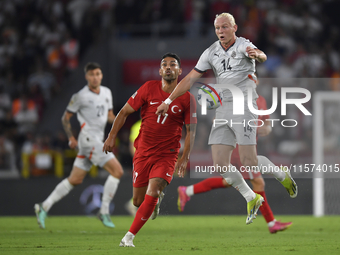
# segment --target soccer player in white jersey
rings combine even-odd
[[[264,52],[258,49],[248,40],[244,38],[236,36],[237,26],[233,16],[227,12],[216,16],[214,23],[216,35],[219,39],[204,51],[194,69],[180,82],[172,93],[157,109],[156,114],[164,114],[168,111],[169,105],[174,99],[180,96],[190,89],[193,84],[209,69],[213,70],[218,84],[232,84],[242,90],[245,99],[247,97],[248,87],[252,88],[253,107],[257,109],[256,103],[257,95],[255,89],[254,80],[256,83],[255,68],[255,61],[264,62],[267,58]],[[249,168],[259,166],[260,171],[262,163],[258,162],[256,150],[256,129],[248,125],[249,120],[257,119],[257,116],[249,111],[247,102],[244,105],[244,115],[233,115],[233,98],[231,92],[227,89],[223,89],[224,97],[222,106],[216,109],[216,119],[223,119],[228,120],[228,123],[246,123],[232,126],[230,124],[218,125],[212,127],[209,139],[209,143],[212,149],[212,155],[215,166],[230,166],[230,156],[237,143],[239,144],[239,152],[242,165]],[[262,196],[253,192],[244,180],[241,174],[237,171],[228,171],[220,174],[226,179],[227,183],[237,189],[247,201],[247,214],[246,224],[250,224],[256,217],[257,212],[264,200]],[[297,193],[297,187],[289,172],[280,170],[271,172],[282,184],[287,190],[291,197],[296,197]]]
[[[113,123],[115,116],[113,110],[112,95],[110,89],[100,85],[103,77],[101,68],[99,64],[90,62],[84,67],[85,75],[88,84],[77,93],[73,95],[62,117],[62,123],[69,140],[69,145],[71,149],[79,148],[78,154],[74,162],[70,176],[59,183],[45,201],[39,204],[35,204],[34,208],[39,226],[43,229],[45,228],[45,220],[48,212],[54,204],[64,197],[76,186],[80,185],[93,164],[104,168],[110,174],[105,183],[103,191],[102,202],[98,217],[106,227],[114,228],[115,227],[111,220],[109,212],[109,205],[115,195],[120,179],[123,174],[123,170],[121,165],[112,153],[106,154],[102,151],[104,135],[104,130],[107,122]],[[73,135],[70,120],[76,112],[81,129],[77,140]]]

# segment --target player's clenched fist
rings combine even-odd
[[[157,115],[161,115],[160,114],[164,116],[167,111],[168,111],[169,105],[164,103],[164,102],[159,106],[158,107],[156,113]]]
[[[186,169],[188,161],[189,160],[183,157],[182,157],[176,162],[175,169],[177,172],[178,176],[183,178],[185,174]]]
[[[73,137],[73,136],[69,138],[69,146],[72,150],[73,149],[77,148],[78,144],[77,140]]]
[[[258,53],[255,48],[251,48],[249,45],[246,49],[247,55],[248,53],[249,58],[256,58],[258,57]]]
[[[112,152],[115,145],[115,137],[109,136],[107,136],[109,137],[105,140],[103,148],[103,153],[104,151],[107,155],[107,152]]]

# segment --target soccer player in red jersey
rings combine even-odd
[[[267,201],[265,191],[265,182],[260,172],[246,171],[248,170],[243,169],[243,166],[240,160],[239,150],[237,145],[231,156],[231,164],[239,169],[244,179],[248,179],[251,182],[254,192],[261,195],[264,199],[264,201],[259,209],[261,213],[267,222],[270,233],[275,233],[279,231],[283,231],[292,225],[292,222],[287,222],[287,223],[278,221],[275,219],[272,211]],[[214,189],[231,187],[223,177],[217,178],[212,177],[190,186],[178,186],[178,208],[181,213],[183,211],[186,204],[190,199],[191,196],[198,194],[207,192]],[[272,128],[270,122],[265,120],[270,118],[269,115],[260,115],[259,119],[263,121],[264,125],[257,128],[257,136],[267,136],[271,132]],[[260,95],[256,102],[259,110],[267,110],[267,106],[265,98]],[[260,164],[265,162],[268,163],[273,164],[269,159],[263,156],[258,156],[258,160]]]
[[[160,81],[148,81],[137,90],[130,98],[118,114],[103,147],[103,152],[111,152],[114,146],[116,137],[118,132],[125,122],[127,116],[141,108],[141,114],[142,122],[139,134],[134,144],[136,150],[133,161],[133,202],[135,206],[139,207],[133,222],[129,230],[120,242],[120,246],[127,247],[134,247],[133,240],[135,236],[150,217],[154,218],[157,216],[161,200],[164,195],[161,191],[171,182],[173,174],[176,168],[179,176],[183,177],[192,147],[196,129],[197,118],[196,117],[196,104],[194,96],[188,92],[179,97],[171,103],[169,112],[163,116],[154,114],[157,108],[171,93],[177,85],[178,76],[182,74],[180,59],[176,54],[168,53],[162,57],[159,72],[162,78]],[[186,135],[182,157],[178,159],[183,123],[186,127]]]

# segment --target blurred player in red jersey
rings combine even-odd
[[[115,139],[118,132],[125,122],[127,116],[141,108],[141,114],[142,122],[139,134],[134,144],[136,150],[133,161],[133,202],[135,206],[139,207],[133,222],[129,230],[120,242],[120,246],[125,247],[134,247],[133,240],[135,236],[150,217],[153,219],[157,216],[161,200],[164,196],[163,189],[171,182],[173,174],[176,168],[179,176],[183,177],[192,147],[196,129],[197,118],[196,117],[196,104],[194,96],[188,92],[179,97],[171,103],[169,112],[163,116],[154,114],[157,108],[171,93],[177,85],[178,77],[182,72],[180,60],[176,54],[168,53],[162,57],[159,73],[163,79],[160,81],[148,81],[137,90],[130,98],[118,114],[103,147],[103,152],[111,152],[115,144]],[[186,135],[182,157],[177,161],[180,145],[183,123],[186,127]]]
[[[243,169],[239,154],[238,145],[237,145],[231,156],[231,164],[241,171],[240,171],[244,179],[248,179],[251,182],[254,192],[261,195],[264,199],[261,207],[259,208],[268,225],[270,233],[275,233],[279,231],[283,231],[292,225],[292,222],[288,222],[286,223],[278,221],[275,219],[272,211],[267,201],[265,192],[264,190],[265,186],[265,182],[260,172],[246,171],[248,170]],[[232,187],[226,181],[223,177],[217,178],[212,177],[190,186],[178,186],[178,208],[181,213],[184,210],[185,204],[189,201],[191,196],[198,194],[207,192],[214,189],[223,188],[227,188]],[[262,115],[258,118],[263,121],[264,125],[257,128],[257,136],[268,136],[272,129],[270,121],[266,121],[266,119],[270,119],[269,115]],[[259,95],[259,96],[256,102],[259,110],[267,110],[267,106],[265,98]],[[259,162],[269,162],[274,165],[269,159],[263,156],[258,156]]]

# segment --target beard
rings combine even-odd
[[[170,74],[171,75],[164,75],[163,78],[166,82],[170,83],[175,80],[175,79],[174,75]]]

